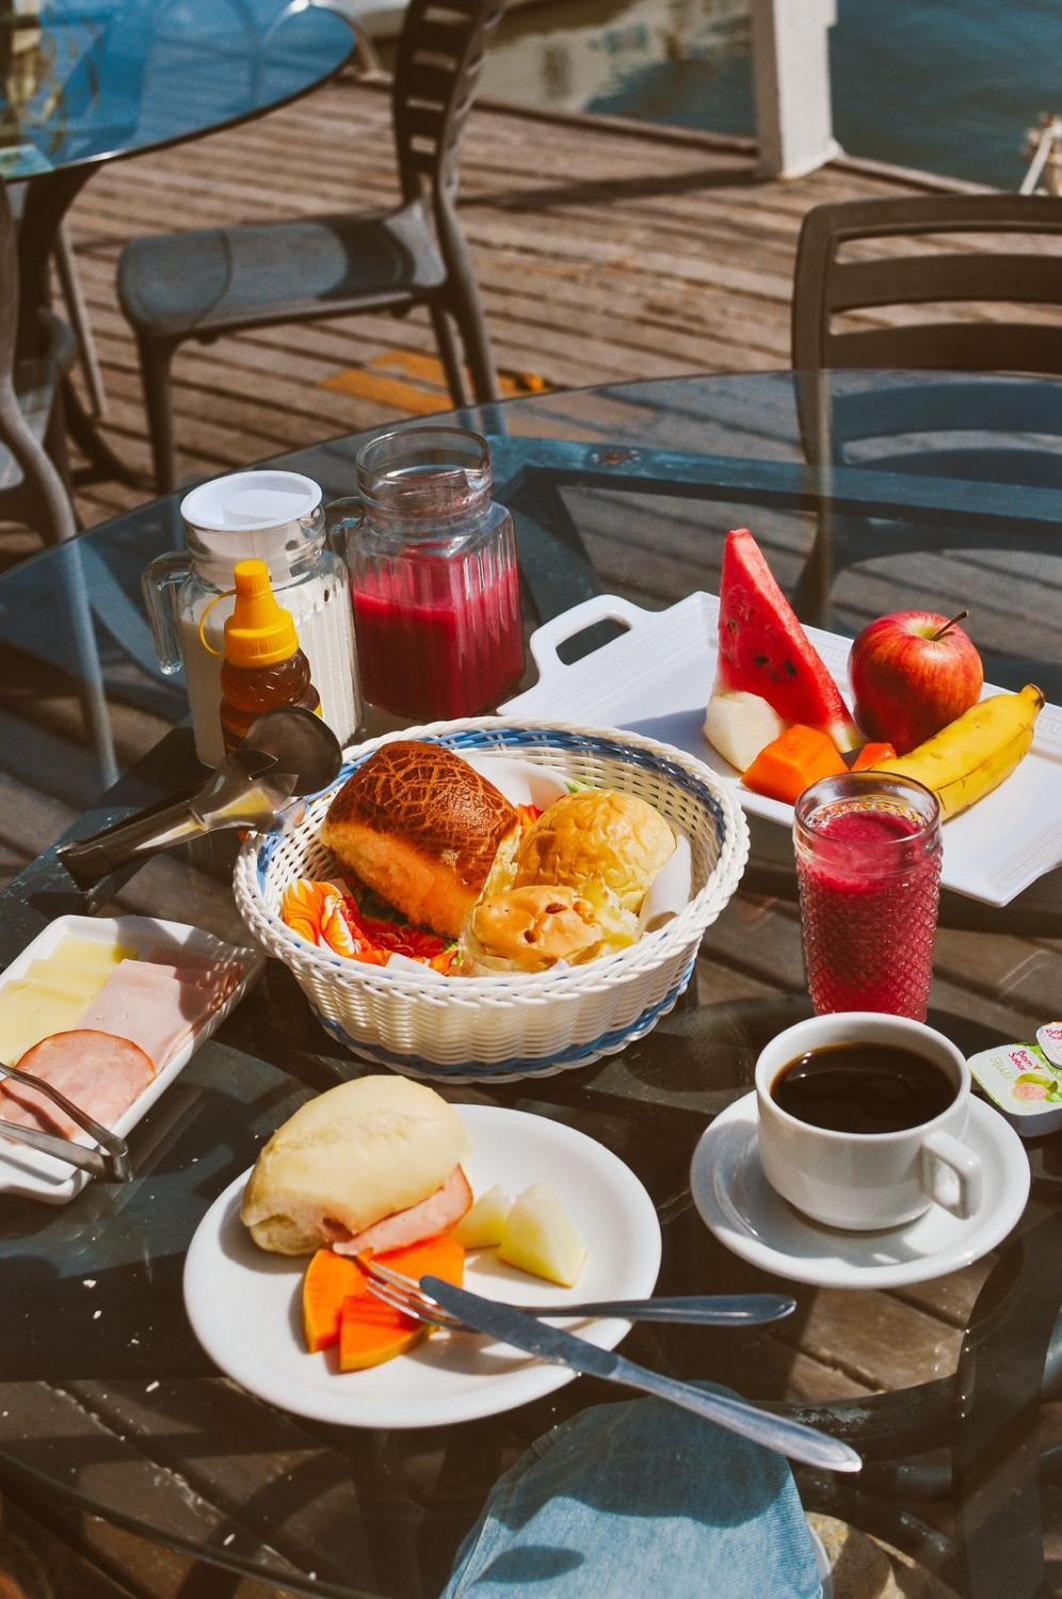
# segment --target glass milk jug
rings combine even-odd
[[[207,765],[216,766],[225,753],[220,720],[220,655],[212,655],[200,640],[200,624],[208,606],[212,606],[203,631],[213,649],[223,653],[225,620],[232,612],[235,563],[253,558],[266,561],[278,602],[291,613],[321,701],[321,714],[342,744],[351,739],[361,717],[356,687],[349,578],[344,562],[327,547],[320,486],[302,474],[264,470],[230,474],[195,488],[182,500],[181,514],[186,526],[187,551],[163,555],[150,564],[141,583],[162,669],[170,674],[184,668],[198,757]]]

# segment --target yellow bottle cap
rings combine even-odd
[[[229,664],[238,668],[267,667],[288,659],[299,650],[298,635],[290,612],[279,605],[272,591],[267,563],[261,560],[244,560],[234,566],[235,608],[225,624],[225,657]]]

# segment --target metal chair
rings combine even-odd
[[[392,100],[393,127],[401,179],[402,204],[386,214],[335,214],[138,239],[124,249],[117,274],[119,299],[137,337],[158,492],[172,491],[177,479],[169,368],[176,348],[191,338],[207,343],[222,334],[260,326],[385,311],[402,314],[421,302],[428,306],[450,391],[457,407],[470,403],[461,346],[471,371],[475,400],[485,403],[499,398],[493,355],[468,250],[456,213],[460,144],[481,71],[486,43],[504,8],[504,0],[411,0],[399,45]]]
[[[17,230],[7,185],[0,182],[0,421],[0,516],[27,524],[48,543],[69,539],[78,530],[66,483],[55,461],[65,464],[65,443],[56,421],[56,398],[60,381],[77,356],[77,346],[68,328],[57,318],[46,312],[42,355],[18,360],[16,353],[19,295]]]
[[[792,354],[801,440],[808,462],[823,469],[868,461],[879,471],[949,476],[949,467],[994,482],[1062,486],[1062,458],[1057,448],[1000,446],[999,431],[1012,413],[1018,379],[976,385],[940,375],[973,372],[1062,375],[1062,326],[1026,320],[928,320],[895,326],[834,328],[837,316],[880,307],[975,303],[1062,306],[1062,253],[1035,253],[1028,250],[926,250],[924,241],[917,253],[843,259],[852,243],[885,239],[942,240],[948,235],[1037,235],[1062,240],[1062,200],[1053,197],[977,194],[932,196],[820,206],[806,214],[799,240],[792,305]],[[834,516],[820,518],[818,535],[796,592],[797,605],[809,619],[828,626],[830,589],[838,572],[874,558],[951,546],[999,548],[998,535]],[[923,382],[900,379],[888,390],[829,375],[841,368],[935,372]],[[1048,532],[1013,527],[1010,548],[1059,550]],[[1058,404],[1043,402],[1041,434],[1062,435],[1062,393]]]

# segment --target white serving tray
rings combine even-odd
[[[614,595],[595,596],[546,623],[533,634],[529,645],[540,675],[538,683],[500,708],[506,714],[534,715],[630,730],[667,742],[698,758],[731,785],[746,811],[792,827],[793,808],[744,789],[737,772],[703,739],[702,726],[717,659],[718,597],[698,591],[665,611],[650,612]],[[1041,876],[1062,864],[1062,709],[1049,703],[1038,718],[1033,748],[1018,768],[996,791],[944,826],[943,883],[948,889],[991,905],[1004,906]],[[606,618],[625,624],[627,632],[568,667],[559,660],[557,646]],[[850,640],[810,627],[808,634],[850,704],[847,666]],[[1003,691],[986,684],[985,698]]]
[[[67,915],[55,919],[13,960],[0,977],[0,990],[25,976],[32,962],[52,953],[64,936],[78,937],[111,946],[122,944],[142,958],[172,950],[175,965],[182,955],[221,960],[238,960],[244,965],[245,977],[182,1050],[174,1057],[115,1123],[112,1130],[125,1138],[187,1064],[198,1047],[234,1009],[260,975],[265,957],[259,949],[234,946],[200,929],[187,925],[145,916],[124,915],[113,918],[96,918]],[[69,1202],[90,1180],[90,1175],[55,1158],[10,1141],[0,1140],[0,1191],[57,1204]],[[78,1141],[91,1146],[88,1135],[80,1135]]]

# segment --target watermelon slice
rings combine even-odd
[[[837,687],[775,579],[753,535],[745,528],[728,533],[723,562],[719,619],[719,653],[714,693],[747,692],[761,696],[786,723],[800,723],[824,731],[842,753],[860,745],[863,741]]]

